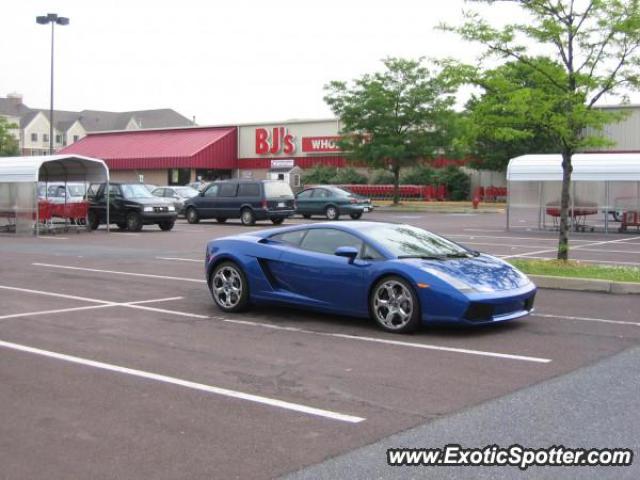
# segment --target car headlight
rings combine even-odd
[[[168,211],[173,212],[171,211],[175,211],[175,207],[172,205],[170,206],[168,206]]]
[[[144,212],[153,212],[153,207],[149,206],[145,206],[144,208]]]
[[[439,270],[434,269],[427,267],[423,267],[422,270],[440,279],[459,291],[465,293],[477,292],[488,293],[494,290],[490,288],[485,286],[471,286],[466,282],[446,273]]]

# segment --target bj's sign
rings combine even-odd
[[[257,128],[255,131],[255,152],[260,155],[269,154],[292,154],[296,151],[295,136],[289,132],[286,127],[276,127],[271,129],[261,128]]]

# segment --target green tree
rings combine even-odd
[[[388,58],[383,61],[384,71],[365,75],[349,83],[334,81],[327,85],[325,100],[336,115],[340,117],[343,138],[339,144],[351,159],[365,162],[373,168],[390,168],[394,178],[394,204],[399,203],[399,181],[401,168],[415,165],[423,159],[433,157],[444,152],[450,144],[450,128],[454,114],[452,107],[454,103],[454,85],[444,76],[430,71],[422,64],[422,60],[410,60],[395,58]]]
[[[366,184],[368,180],[366,176],[360,173],[353,168],[348,167],[338,169],[337,172],[333,178],[331,178],[330,183],[335,184]]]
[[[328,184],[335,177],[337,172],[336,168],[322,165],[318,165],[310,169],[305,172],[303,176],[303,181],[305,185],[322,184]]]
[[[19,155],[19,147],[18,142],[9,130],[13,129],[18,128],[16,124],[9,124],[5,117],[0,116],[0,156],[14,156]]]
[[[546,94],[543,101],[531,96],[532,124],[555,139],[556,148],[561,152],[563,173],[560,223],[557,258],[567,261],[569,252],[569,215],[572,157],[575,152],[588,147],[601,146],[606,142],[601,135],[588,135],[586,131],[602,131],[604,125],[620,119],[620,116],[594,108],[603,95],[611,96],[624,95],[625,90],[638,88],[640,81],[637,68],[640,64],[638,49],[640,45],[640,0],[593,0],[577,2],[573,0],[510,0],[522,9],[522,21],[509,24],[500,28],[493,27],[476,12],[465,13],[465,21],[460,27],[442,26],[445,30],[454,31],[467,40],[480,43],[486,47],[486,54],[517,61],[533,70],[548,81],[548,88],[535,90]],[[529,48],[551,52],[548,56],[550,64],[546,66],[532,60],[527,54]],[[504,133],[518,135],[521,129],[516,127],[506,127]],[[476,0],[476,2],[493,4],[493,0]],[[562,67],[562,75],[558,75],[557,64]]]
[[[537,69],[531,68],[528,64],[520,61],[511,61],[494,69],[483,71],[472,71],[467,81],[481,88],[483,92],[479,95],[473,95],[466,105],[463,134],[463,141],[472,159],[470,163],[473,167],[505,172],[509,159],[528,153],[552,153],[558,151],[558,138],[547,130],[539,128],[541,122],[536,113],[552,111],[557,115],[562,107],[555,94],[555,87],[538,69],[543,69],[559,81],[563,81],[565,72],[561,65],[546,58],[530,58],[528,62],[536,65]],[[545,102],[544,108],[540,108],[540,102]]]

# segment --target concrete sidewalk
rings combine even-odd
[[[640,478],[640,395],[640,347],[635,347],[599,363],[432,422],[287,476],[287,480],[349,478],[354,479],[405,479],[409,478],[456,479],[625,479],[634,480]],[[527,447],[549,447],[557,445],[574,448],[631,448],[634,452],[634,465],[627,467],[531,467],[524,472],[515,467],[389,467],[386,463],[386,449],[393,447],[426,448],[440,448],[449,443],[458,443],[465,447],[481,447],[494,444],[504,447],[517,443]]]

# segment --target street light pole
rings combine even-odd
[[[49,153],[51,156],[54,152],[54,28],[55,24],[63,26],[69,24],[69,18],[65,17],[60,17],[54,13],[50,13],[45,16],[40,16],[36,17],[36,21],[38,24],[45,25],[51,22],[51,43],[50,66],[50,110],[49,121],[50,125],[49,142]]]

